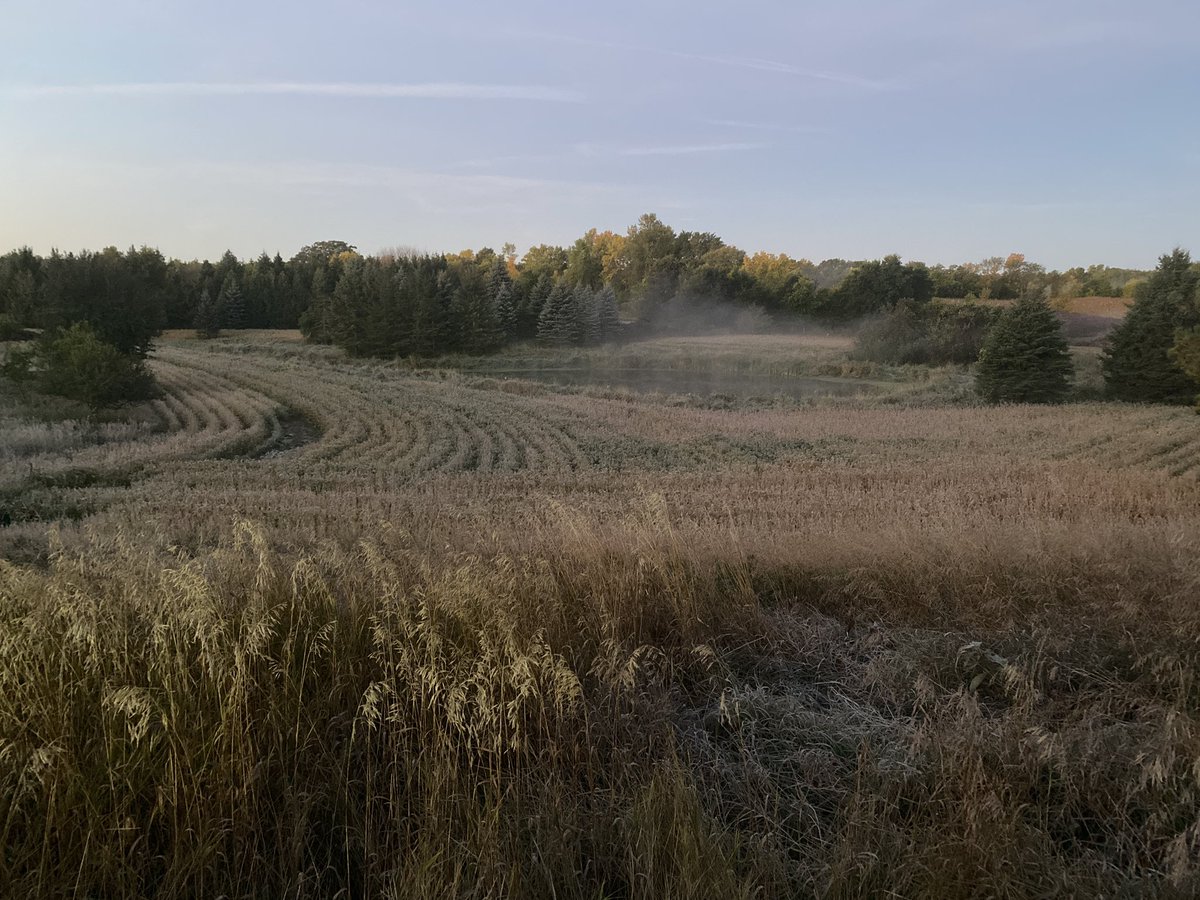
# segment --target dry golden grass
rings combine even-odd
[[[1083,297],[1072,298],[1064,302],[1060,309],[1064,311],[1079,314],[1119,319],[1124,317],[1133,301],[1132,298],[1118,297]]]
[[[1052,306],[1060,312],[1117,319],[1123,318],[1132,302],[1132,298],[1118,297],[1071,297],[1052,300]],[[969,302],[1001,308],[1006,308],[1014,304],[1014,300],[981,299]],[[968,301],[953,299],[938,299],[938,303],[960,304]]]
[[[167,341],[152,362],[165,394],[121,423],[35,422],[13,405],[0,440],[0,486],[10,524],[1,530],[0,685],[0,896],[861,897],[1193,896],[1200,887],[1200,607],[1200,431],[1190,410],[1092,403],[1050,408],[937,404],[954,373],[927,373],[935,392],[899,394],[921,405],[857,399],[716,410],[632,394],[574,392],[459,372],[350,361],[327,349],[245,336],[208,342]],[[837,364],[839,345],[810,339],[691,338],[618,351],[740,371],[760,353],[768,370]]]

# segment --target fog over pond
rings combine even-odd
[[[722,395],[738,399],[785,397],[797,400],[832,396],[843,397],[878,393],[887,386],[883,383],[858,379],[840,378],[776,376],[706,371],[674,370],[561,368],[528,370],[501,370],[489,372],[491,376],[526,379],[551,384],[576,387],[585,386],[620,388],[647,394],[687,394],[703,397]]]

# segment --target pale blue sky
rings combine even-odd
[[[935,264],[1017,252],[1055,267],[1096,262],[1145,267],[1176,244],[1200,251],[1200,4],[1183,0],[1012,2],[685,2],[337,3],[111,1],[102,3],[0,1],[0,251],[27,243],[39,251],[149,244],[182,258],[295,250],[316,239],[344,239],[369,252],[397,244],[437,250],[572,240],[591,226],[622,231],[647,210],[678,228],[712,230],[746,250],[765,249],[806,257],[873,257],[892,252]]]

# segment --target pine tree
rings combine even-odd
[[[1176,340],[1176,332],[1200,326],[1200,307],[1197,300],[1197,288],[1200,278],[1187,252],[1178,249],[1160,258],[1159,266],[1149,279],[1138,287],[1134,303],[1120,326],[1112,332],[1102,358],[1102,368],[1109,396],[1121,400],[1178,403],[1190,403],[1200,386],[1180,365],[1170,352]]]
[[[202,290],[194,319],[194,327],[198,337],[207,339],[217,337],[220,331],[221,323],[221,312],[218,300],[214,299],[207,287]]]
[[[1073,370],[1067,343],[1060,322],[1044,300],[1026,296],[1007,310],[988,334],[981,351],[977,368],[976,389],[988,402],[1047,403],[1058,402],[1065,398],[1070,388]]]

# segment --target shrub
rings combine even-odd
[[[861,328],[856,340],[855,357],[888,364],[969,364],[976,360],[988,330],[998,317],[996,309],[975,304],[957,305],[931,305],[903,299],[892,311],[870,320]]]
[[[1026,297],[1005,311],[989,333],[980,352],[976,383],[977,392],[989,402],[1047,403],[1062,401],[1069,391],[1073,373],[1073,367],[1061,324],[1044,300]]]
[[[29,385],[44,393],[59,395],[84,404],[93,409],[146,398],[152,394],[152,379],[137,356],[123,353],[114,346],[101,340],[89,324],[80,322],[65,330],[49,333],[35,344],[12,352],[0,370],[1,374],[20,384]]]

